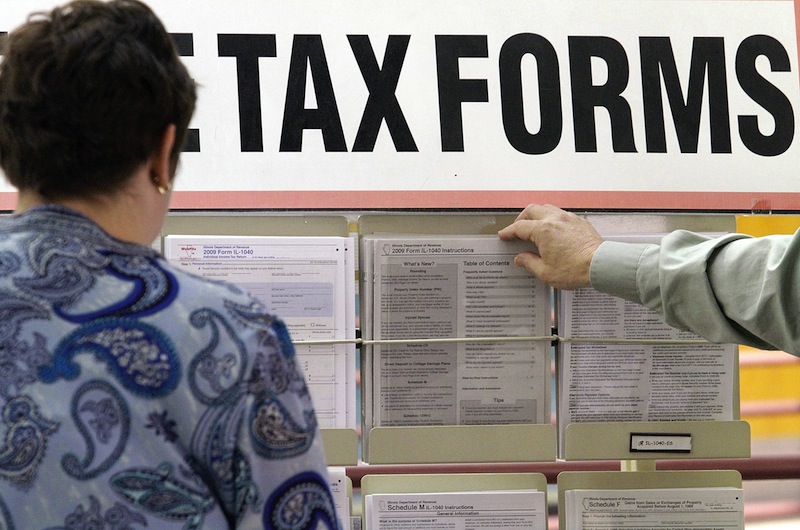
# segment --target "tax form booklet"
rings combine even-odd
[[[744,501],[742,489],[733,488],[666,488],[660,489],[626,490],[569,490],[565,491],[566,530],[647,530],[658,529],[681,530],[744,530]]]
[[[298,360],[306,376],[308,387],[314,403],[320,428],[356,428],[359,418],[356,410],[355,301],[354,245],[351,238],[330,236],[321,237],[257,236],[207,236],[171,235],[164,238],[164,256],[183,269],[204,277],[233,283],[254,296],[269,310],[285,322],[291,334]]]
[[[365,406],[364,433],[377,426],[490,425],[494,424],[549,423],[551,363],[551,289],[514,263],[515,254],[532,247],[523,241],[505,242],[494,236],[453,236],[373,235],[362,238],[362,327],[366,353],[362,367]]]
[[[365,518],[368,530],[392,530],[403,529],[426,530],[439,530],[443,529],[460,530],[511,528],[533,530],[546,530],[547,512],[544,492],[528,490],[502,491],[388,494],[373,494],[365,496]]]

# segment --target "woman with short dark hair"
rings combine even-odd
[[[168,209],[171,185],[196,98],[195,84],[178,57],[170,37],[153,11],[137,0],[81,1],[32,17],[7,37],[0,67],[0,165],[19,192],[16,213],[0,222],[0,434],[0,528],[159,528],[338,528],[312,403],[284,324],[236,287],[195,277],[172,266],[148,245],[158,236]]]

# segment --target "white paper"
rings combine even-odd
[[[365,496],[365,516],[368,530],[399,530],[403,529],[424,530],[467,530],[509,528],[536,530],[546,530],[547,513],[544,492],[529,490],[495,491],[448,493],[373,494]]]
[[[744,502],[742,489],[733,488],[677,488],[672,489],[614,490],[566,490],[564,502],[566,530],[657,530],[744,530]]]
[[[495,236],[365,236],[363,252],[370,255],[363,261],[365,268],[364,318],[365,338],[378,341],[372,348],[366,388],[371,390],[370,413],[366,418],[365,433],[372,426],[386,426],[548,423],[550,408],[550,340],[540,340],[551,336],[551,309],[549,288],[513,263],[514,255],[530,247],[530,243],[501,241]],[[515,342],[498,340],[494,337],[540,339]]]
[[[734,393],[738,346],[730,344],[709,344],[695,334],[670,327],[653,311],[643,306],[588,288],[571,291],[559,291],[559,353],[557,367],[557,415],[559,438],[562,442],[566,426],[571,423],[596,422],[663,421],[709,421],[734,420],[738,415]],[[657,236],[650,236],[644,241],[657,242]],[[636,240],[617,236],[616,240]]]
[[[345,353],[345,364],[347,368],[346,379],[346,404],[345,408],[346,414],[345,427],[349,429],[356,429],[362,419],[357,408],[358,381],[356,374],[357,359],[356,344],[357,312],[356,267],[356,242],[352,237],[343,238],[345,246],[345,268],[344,272],[345,278],[344,286],[345,290],[345,339],[350,341],[340,346]]]
[[[329,484],[336,512],[341,524],[341,528],[348,528],[351,516],[351,499],[348,485],[349,483],[345,468],[341,467],[328,467]]]
[[[248,291],[285,322],[291,333],[299,363],[305,375],[314,404],[320,428],[356,428],[358,418],[355,409],[355,346],[344,341],[354,338],[354,279],[354,262],[352,242],[345,237],[194,236],[171,235],[164,239],[165,257],[186,270],[208,278],[230,282]],[[313,340],[316,344],[302,344]]]

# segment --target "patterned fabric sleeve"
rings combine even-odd
[[[188,374],[194,395],[209,406],[192,435],[192,452],[210,469],[233,528],[312,529],[316,528],[335,529],[339,528],[327,477],[327,470],[312,401],[285,324],[262,311],[255,302],[248,306],[227,302],[225,315],[206,310],[195,311],[191,319],[193,325],[213,330],[208,345],[193,361]]]
[[[0,521],[2,530],[113,530],[155,528],[166,530],[279,529],[338,529],[317,422],[308,389],[285,325],[237,287],[187,274],[164,261],[153,249],[114,240],[87,218],[61,207],[46,206],[0,222]]]

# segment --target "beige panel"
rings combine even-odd
[[[358,433],[353,429],[320,429],[322,439],[327,462],[329,466],[353,466],[358,465]]]
[[[342,216],[320,215],[275,215],[240,212],[220,213],[190,213],[172,212],[167,216],[161,235],[221,235],[244,236],[349,236],[347,218]]]
[[[576,423],[568,425],[565,431],[565,444],[563,452],[564,460],[633,460],[678,459],[733,458],[746,458],[750,456],[750,427],[746,421],[696,421],[694,422],[619,422],[597,423]],[[641,452],[631,452],[630,439],[632,433],[645,433],[690,434],[692,444],[691,453]]]
[[[369,433],[369,463],[374,464],[509,462],[519,462],[554,461],[556,457],[556,429],[550,424],[517,424],[508,425],[386,427],[375,427]]]

